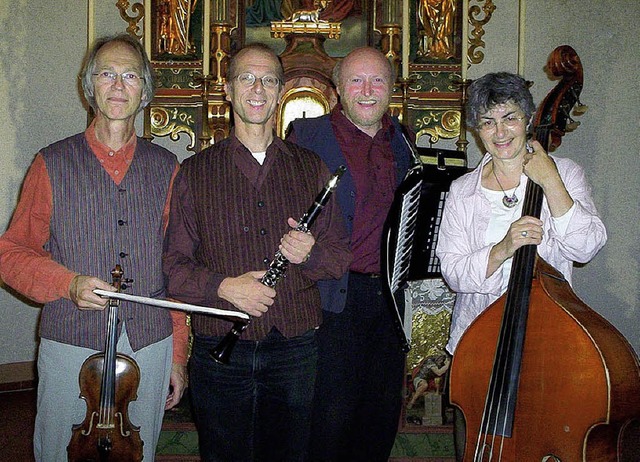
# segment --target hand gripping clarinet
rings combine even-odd
[[[336,188],[339,181],[346,170],[346,167],[341,165],[336,170],[322,190],[316,197],[312,205],[299,221],[298,225],[295,229],[303,232],[307,232],[319,214],[327,203],[331,195]],[[230,331],[211,352],[213,359],[222,364],[228,364],[232,350],[243,331],[249,326],[249,321],[240,320],[234,322]],[[261,283],[269,287],[275,287],[278,281],[284,277],[290,261],[278,250],[275,255],[266,272],[261,279]]]

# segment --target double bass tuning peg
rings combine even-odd
[[[577,91],[575,87],[572,87],[570,91],[575,98],[576,103],[573,109],[573,115],[578,116],[580,116],[587,112],[589,106],[582,104],[579,98],[579,91]]]
[[[573,110],[573,115],[578,116],[580,116],[584,114],[588,111],[588,107],[589,106],[582,104],[579,100]]]
[[[581,123],[570,118],[569,118],[567,123],[565,129],[567,132],[570,132],[578,128]]]

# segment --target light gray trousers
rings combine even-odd
[[[98,352],[93,350],[61,343],[46,339],[41,339],[37,361],[38,373],[37,411],[34,434],[34,453],[37,462],[67,462],[67,447],[71,438],[73,425],[83,423],[87,410],[86,402],[80,398],[79,373],[82,365],[86,358]],[[129,419],[132,425],[140,426],[140,436],[143,442],[144,462],[153,461],[163,419],[165,402],[168,392],[172,358],[172,336],[134,352],[133,352],[124,328],[117,345],[117,351],[134,359],[140,368],[141,374],[136,400],[129,403]]]

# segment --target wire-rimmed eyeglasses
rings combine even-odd
[[[512,129],[518,126],[518,124],[526,117],[524,116],[509,115],[499,120],[491,119],[482,119],[477,128],[481,131],[486,132],[490,132],[495,131],[499,123],[501,123],[508,128]]]
[[[235,77],[235,78],[240,84],[246,87],[250,87],[255,84],[256,80],[260,80],[265,88],[276,88],[280,83],[280,78],[270,75],[265,75],[259,78],[257,78],[254,74],[250,73],[242,73]]]
[[[133,86],[139,85],[145,79],[134,72],[128,72],[118,73],[111,71],[105,71],[107,70],[91,74],[96,77],[97,81],[102,84],[107,84],[114,83],[119,76],[125,84]]]

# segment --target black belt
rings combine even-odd
[[[350,275],[354,275],[367,278],[376,279],[381,277],[381,273],[365,273],[353,271],[349,271]]]

